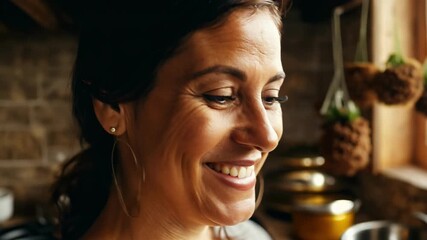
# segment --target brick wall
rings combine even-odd
[[[40,33],[34,34],[13,33],[9,32],[0,34],[0,185],[13,189],[16,200],[16,213],[31,213],[36,209],[34,204],[41,204],[45,202],[53,175],[53,171],[59,163],[78,150],[79,146],[74,125],[71,117],[69,80],[76,47],[76,42],[73,35]]]
[[[370,218],[375,219],[387,219],[413,226],[425,227],[425,223],[423,223],[413,216],[415,212],[422,212],[427,213],[427,190],[425,189],[418,188],[413,185],[382,174],[375,175],[366,173],[360,175],[358,179],[360,196],[362,200],[362,211],[368,213]]]

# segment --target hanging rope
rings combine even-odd
[[[368,0],[363,0],[362,5],[361,19],[359,33],[359,38],[356,49],[355,58],[355,62],[368,62],[368,58],[367,39],[367,32],[369,9],[370,1]]]
[[[333,13],[332,20],[332,36],[333,52],[334,70],[334,74],[333,79],[329,87],[324,101],[321,108],[320,113],[323,115],[327,115],[329,110],[332,106],[339,108],[353,108],[354,104],[350,103],[350,98],[346,84],[344,73],[344,69],[342,49],[341,29],[341,25],[340,20],[342,14],[358,6],[362,3],[362,0],[355,0],[345,5],[335,8]]]

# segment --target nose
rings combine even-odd
[[[255,148],[262,152],[270,152],[276,148],[280,139],[282,132],[282,119],[281,112],[269,113],[264,107],[262,103],[257,102],[257,103],[242,109],[237,119],[238,123],[232,134],[232,139],[237,143]]]

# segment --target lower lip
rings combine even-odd
[[[253,172],[251,176],[245,178],[241,178],[233,177],[232,176],[223,174],[216,171],[205,165],[205,168],[224,184],[230,187],[234,188],[238,190],[245,191],[252,189],[253,189],[256,183],[255,173]]]

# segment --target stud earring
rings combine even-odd
[[[111,133],[115,133],[116,132],[116,128],[115,127],[111,127],[110,130]]]

